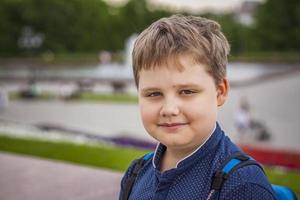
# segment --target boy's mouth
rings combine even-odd
[[[177,127],[189,124],[187,123],[162,123],[158,124],[158,126],[165,127]]]
[[[159,126],[158,127],[162,128],[165,131],[163,132],[172,133],[176,133],[180,130],[182,130],[180,129],[184,127],[189,123],[161,123],[157,125]]]

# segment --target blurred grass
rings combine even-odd
[[[125,148],[109,145],[102,145],[76,144],[69,142],[61,142],[47,141],[30,138],[28,139],[11,137],[0,135],[0,151],[4,151],[41,157],[45,158],[65,161],[77,164],[99,167],[100,168],[107,168],[120,171],[125,171],[132,160],[140,157],[150,151],[131,148]],[[300,171],[269,167],[265,167],[266,173],[270,181],[274,184],[282,185],[290,187],[296,192],[299,197],[300,193]]]
[[[132,160],[140,157],[149,151],[139,149],[127,148],[123,148],[110,145],[101,145],[77,144],[69,142],[59,142],[40,140],[32,138],[25,139],[23,138],[16,138],[0,135],[0,151],[14,152],[14,153],[30,155],[51,159],[60,160],[82,165],[86,165],[91,166],[102,168],[107,168],[119,171],[125,171]]]
[[[57,97],[53,94],[48,92],[43,92],[45,91],[41,92],[38,96],[30,98],[26,98],[28,99],[31,100],[37,99],[42,100],[52,100],[56,98]],[[9,99],[12,100],[25,99],[23,98],[22,98],[20,93],[18,92],[10,92],[9,95]]]
[[[107,94],[93,93],[85,92],[80,94],[66,98],[65,100],[72,101],[83,101],[100,102],[104,102],[123,103],[135,103],[139,102],[137,96],[132,95],[128,94]],[[47,92],[42,91],[38,96],[29,99],[32,100],[52,100],[61,98],[57,95]],[[9,99],[14,100],[16,100],[23,99],[18,92],[10,92],[9,95]]]
[[[286,186],[288,186],[296,193],[299,198],[300,195],[300,171],[298,170],[288,170],[283,168],[269,167],[264,167],[266,173],[269,180],[274,184]]]
[[[87,93],[83,93],[79,95],[79,97],[70,100],[90,101],[94,101],[107,102],[126,103],[137,103],[138,101],[138,100],[137,96],[135,96],[127,94],[101,94]]]

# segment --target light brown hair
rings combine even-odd
[[[132,55],[133,61],[133,69],[136,86],[138,87],[139,79],[139,74],[142,69],[147,70],[164,64],[168,67],[171,61],[180,70],[182,67],[178,59],[180,55],[188,55],[197,63],[205,64],[207,66],[207,70],[212,76],[217,84],[225,78],[226,74],[227,57],[230,51],[230,47],[226,38],[221,31],[218,23],[212,20],[201,17],[176,15],[166,18],[162,18],[152,24],[141,33],[135,42]]]

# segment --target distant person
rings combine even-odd
[[[251,121],[250,110],[250,106],[248,101],[246,97],[241,97],[240,102],[239,100],[238,108],[236,112],[235,121],[235,125],[237,129],[238,133],[239,142],[244,142],[248,135],[248,140],[249,138],[249,134],[251,134]]]
[[[238,139],[239,143],[243,143],[247,142],[248,143],[254,141],[268,141],[272,138],[270,132],[264,122],[260,120],[254,119],[251,115],[250,109],[250,105],[246,97],[244,95],[240,100],[236,114],[235,119],[235,125],[237,129],[238,133]]]
[[[256,165],[249,165],[238,169],[225,179],[220,173],[215,173],[226,159],[236,153],[241,151],[225,134],[217,121],[217,108],[223,105],[229,92],[229,86],[226,74],[227,57],[229,53],[229,45],[217,22],[205,18],[189,16],[180,16],[176,15],[156,21],[140,34],[135,43],[133,53],[133,67],[135,82],[138,90],[139,106],[143,124],[148,133],[158,141],[154,154],[148,154],[142,159],[136,160],[131,164],[123,178],[121,184],[120,199],[143,200],[167,200],[218,199],[239,199],[248,200],[253,199],[266,200],[275,199],[274,193],[271,186],[261,168]],[[213,188],[220,188],[219,191]]]

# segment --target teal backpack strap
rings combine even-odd
[[[138,159],[134,167],[132,172],[130,173],[128,179],[127,177],[126,183],[123,194],[121,199],[124,200],[128,200],[133,186],[137,176],[139,172],[145,164],[146,162],[152,158],[154,153],[152,152],[151,152]]]
[[[257,162],[250,157],[246,155],[241,152],[236,152],[230,156],[223,162],[218,170],[214,174],[210,193],[207,199],[208,200],[218,200],[220,195],[221,190],[224,183],[231,174],[238,169],[245,166],[250,165],[256,165],[262,168]]]
[[[261,168],[264,173],[265,173],[262,167],[262,166],[249,156],[241,152],[236,152],[224,161],[220,168],[218,169],[214,175],[210,193],[207,199],[208,200],[217,200],[220,198],[220,194],[223,184],[230,175],[231,174],[238,169],[245,166],[250,165],[256,165]],[[272,184],[272,188],[275,194],[277,200],[297,200],[297,196],[295,194],[290,188],[282,186]]]

